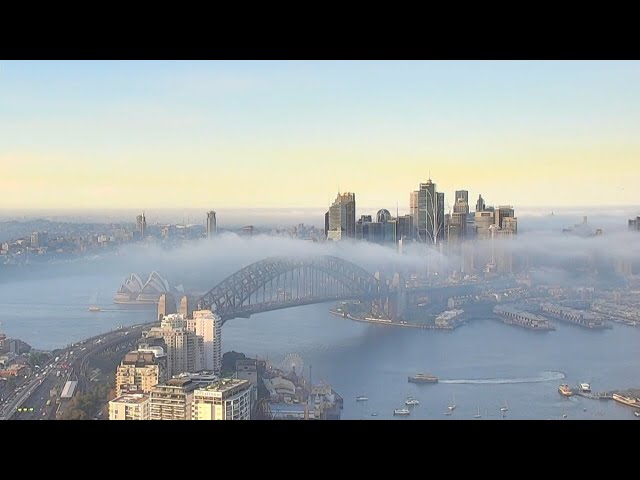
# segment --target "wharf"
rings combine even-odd
[[[572,389],[573,394],[579,396],[595,400],[613,400],[612,392],[605,392],[589,393],[583,392],[578,389]]]

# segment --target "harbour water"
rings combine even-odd
[[[557,391],[559,383],[589,382],[594,391],[640,387],[640,329],[617,324],[610,330],[594,331],[555,321],[556,331],[541,333],[503,324],[498,318],[473,318],[454,331],[407,329],[358,323],[328,313],[331,303],[270,312],[228,321],[223,328],[223,351],[233,350],[268,359],[277,366],[287,353],[298,353],[305,360],[304,375],[308,378],[311,365],[312,381],[328,381],[345,398],[342,419],[398,419],[474,420],[478,407],[483,418],[503,420],[502,405],[508,404],[506,419],[592,419],[635,419],[632,409],[610,401],[600,401],[577,397],[564,398]],[[123,279],[121,275],[82,275],[72,277],[4,282],[0,289],[0,329],[9,336],[20,338],[39,349],[54,349],[122,325],[131,325],[154,320],[155,310],[119,308],[111,303],[114,291]],[[434,374],[440,378],[440,383],[420,385],[408,383],[407,377],[420,372]],[[409,395],[421,401],[408,417],[393,417],[393,409],[405,407],[404,402]],[[454,396],[457,407],[449,417],[444,415]],[[88,312],[91,304],[101,306],[101,312]],[[367,402],[355,402],[358,395],[368,396]]]

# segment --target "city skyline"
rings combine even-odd
[[[363,208],[409,208],[409,193],[431,177],[452,207],[455,190],[466,189],[494,204],[507,203],[516,206],[637,205],[634,187],[640,178],[636,157],[640,153],[638,117],[640,62],[439,62],[295,62],[112,62],[4,61],[0,63],[0,91],[4,92],[0,118],[0,160],[4,166],[0,186],[5,194],[2,209],[57,208],[183,208],[222,209],[261,206],[268,208],[328,208],[337,191],[355,191]],[[597,201],[591,193],[593,184],[598,184]]]

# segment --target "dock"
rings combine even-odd
[[[575,395],[595,400],[613,400],[612,392],[605,392],[589,393],[583,392],[578,389],[572,389],[572,393]]]

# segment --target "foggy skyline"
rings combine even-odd
[[[358,205],[408,208],[409,194],[430,176],[452,205],[453,190],[466,189],[492,203],[534,206],[635,205],[640,169],[637,159],[640,152],[640,63],[605,61],[556,62],[552,61],[412,61],[217,62],[5,61],[0,62],[0,162],[3,166],[0,187],[4,194],[2,208],[217,208],[325,208],[338,190],[356,192]]]

